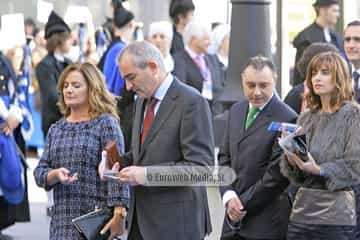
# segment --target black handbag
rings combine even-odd
[[[105,209],[96,209],[93,211],[86,214],[73,219],[72,218],[72,223],[80,234],[88,240],[105,240],[109,237],[110,233],[110,231],[107,232],[103,235],[100,234],[100,232],[107,222],[111,219],[113,215],[111,210],[107,208],[103,208]]]

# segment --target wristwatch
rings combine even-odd
[[[114,215],[118,215],[122,217],[122,218],[126,218],[127,214],[127,211],[125,207],[119,206],[121,207],[116,207],[114,210]]]

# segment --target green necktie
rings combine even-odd
[[[260,111],[259,108],[255,107],[250,107],[249,111],[247,115],[245,126],[245,129],[248,129],[251,125],[255,118],[256,114]]]

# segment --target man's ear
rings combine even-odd
[[[154,75],[158,73],[159,66],[158,65],[155,61],[148,61],[148,63],[147,63],[151,71]]]
[[[278,77],[277,73],[273,73],[273,77],[275,82],[277,82]]]

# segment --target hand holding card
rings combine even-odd
[[[119,171],[124,167],[119,153],[117,148],[117,144],[116,142],[112,140],[107,143],[105,147],[107,163],[107,169],[112,169],[115,163],[119,162],[120,167]]]
[[[117,148],[117,145],[115,141],[110,141],[106,144],[105,149],[102,153],[101,171],[99,171],[103,174],[100,174],[101,178],[104,179],[119,179],[118,174],[119,172],[124,166]]]

